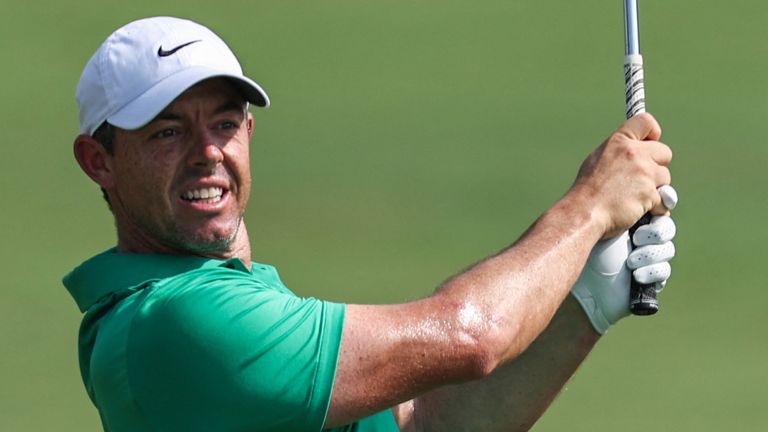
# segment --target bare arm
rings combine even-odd
[[[578,303],[569,295],[547,328],[524,353],[511,362],[499,368],[489,378],[441,387],[422,396],[393,408],[397,420],[403,431],[451,430],[458,431],[528,431],[545,411],[600,337],[595,331]]]
[[[434,295],[426,299],[402,305],[380,306],[348,305],[342,345],[327,426],[340,425],[414,398],[441,385],[458,383],[487,376],[499,366],[517,357],[542,332],[569,291],[586,259],[590,248],[603,234],[589,214],[567,198],[562,201],[546,214],[514,245],[501,253],[481,262],[466,272],[450,280]]]
[[[505,384],[522,386],[508,390],[514,395],[535,392],[540,395],[526,407],[513,397],[501,408],[487,414],[495,419],[507,413],[511,404],[526,412],[523,422],[535,421],[595,342],[586,334],[585,345],[563,345],[563,334],[557,331],[542,338],[534,352],[544,353],[558,348],[571,352],[564,357],[553,360],[537,372],[553,375],[542,381],[524,375],[531,365],[523,359],[515,367],[511,362],[522,354],[542,333],[568,294],[595,243],[600,239],[625,230],[646,211],[664,212],[655,186],[669,182],[669,172],[665,166],[671,158],[670,150],[661,143],[641,142],[658,139],[661,130],[650,115],[641,115],[628,121],[583,164],[574,186],[516,242],[506,250],[481,262],[447,282],[432,297],[402,305],[380,306],[348,305],[342,340],[342,347],[326,427],[342,425],[376,412],[406,402],[396,410],[400,424],[409,427],[426,426],[430,418],[457,413],[458,406],[438,401],[456,400],[442,390],[424,399],[408,402],[439,387],[484,378],[489,385],[471,388],[494,389]],[[580,311],[562,312],[570,318],[557,321],[584,324]]]

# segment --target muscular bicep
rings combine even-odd
[[[376,412],[393,407],[439,385],[466,380],[482,373],[478,360],[477,340],[465,331],[454,318],[457,314],[453,306],[441,300],[439,296],[407,304],[382,306],[348,305],[343,329],[341,346],[326,427],[346,424]]]

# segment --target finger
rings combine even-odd
[[[648,266],[642,267],[633,271],[633,276],[636,281],[642,284],[653,284],[664,281],[670,277],[671,273],[671,266],[667,261],[662,263],[655,264]]]
[[[649,152],[652,159],[658,164],[665,166],[669,165],[672,160],[673,156],[671,148],[667,145],[661,142],[657,141],[646,141],[642,143]]]
[[[627,259],[627,266],[633,270],[669,261],[675,256],[675,247],[672,241],[658,245],[648,245],[640,247],[634,250]]]
[[[658,191],[661,197],[662,202],[667,209],[671,210],[675,208],[678,202],[678,196],[676,191],[670,184],[665,184],[658,188]]]
[[[658,189],[662,186],[670,184],[671,180],[671,171],[665,166],[660,166],[649,167],[650,171],[648,173],[650,178],[649,180],[653,182],[653,186],[655,190],[649,191],[651,193],[652,205],[654,207],[662,207],[664,210],[655,212],[654,214],[662,214],[668,210],[663,204],[663,199]]]
[[[657,169],[657,174],[656,178],[657,182],[657,185],[661,186],[670,184],[671,180],[671,172],[666,166],[662,166]]]
[[[654,216],[648,224],[639,226],[634,233],[632,239],[633,243],[637,246],[641,246],[654,244],[657,245],[669,242],[676,236],[676,226],[672,218],[668,216]]]
[[[664,205],[660,195],[657,194],[656,197],[653,201],[652,207],[649,212],[652,215],[659,216],[663,215],[668,216],[670,215],[668,208]]]
[[[657,141],[661,136],[661,127],[654,117],[649,113],[642,113],[632,117],[628,120],[619,128],[618,132],[623,133],[632,139],[644,141],[646,140]]]

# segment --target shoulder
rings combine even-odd
[[[152,286],[134,315],[127,347],[128,370],[132,391],[154,418],[161,418],[168,412],[182,413],[198,422],[212,421],[214,430],[216,418],[236,418],[249,410],[265,419],[277,418],[300,422],[302,416],[310,416],[313,424],[322,425],[330,394],[340,343],[344,312],[343,305],[294,296],[279,284],[254,274],[223,268],[199,270],[159,281]],[[204,406],[205,414],[190,415],[189,408]],[[296,430],[286,426],[283,430]]]
[[[287,313],[291,305],[302,303],[302,300],[289,291],[266,271],[260,275],[224,267],[198,269],[157,281],[149,287],[133,320],[132,332],[135,336],[145,338],[157,337],[170,338],[179,342],[210,333],[214,335],[220,332],[233,333],[243,326],[247,326],[251,332],[258,331],[259,323],[265,324]]]

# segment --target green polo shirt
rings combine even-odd
[[[64,284],[85,316],[80,329],[79,342],[80,369],[87,392],[98,409],[105,431],[321,431],[330,401],[340,345],[345,308],[343,304],[298,297],[283,285],[274,267],[252,262],[250,271],[238,258],[224,261],[189,256],[124,254],[111,249],[83,263],[64,278]],[[398,430],[390,409],[337,431],[381,432]]]

